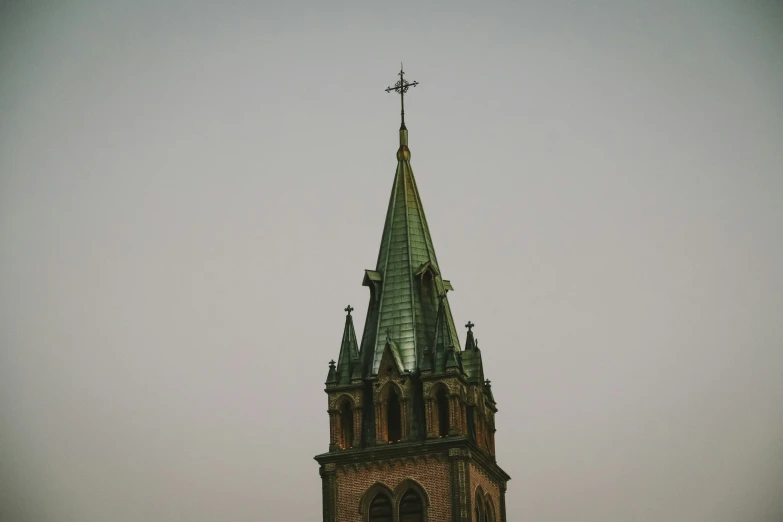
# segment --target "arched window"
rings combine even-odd
[[[481,501],[477,501],[475,505],[475,522],[485,522],[485,519]]]
[[[406,492],[400,501],[399,512],[399,522],[424,522],[424,506],[421,498],[417,492],[411,489]]]
[[[450,429],[449,422],[450,415],[449,408],[448,399],[445,387],[440,386],[436,394],[438,417],[438,433],[440,437],[448,436],[449,430]]]
[[[436,294],[435,284],[433,274],[431,270],[426,270],[420,277],[420,285],[422,298],[421,302],[434,305],[436,304],[435,300]]]
[[[484,504],[484,496],[482,488],[480,486],[476,489],[474,505],[475,515],[475,522],[487,522],[486,511]]]
[[[392,505],[391,498],[387,495],[381,492],[379,492],[374,498],[369,509],[369,522],[393,522],[392,513]]]
[[[486,495],[485,500],[485,504],[486,522],[495,522],[496,520],[494,508],[494,505],[489,495]]]
[[[354,438],[353,425],[353,410],[349,401],[345,400],[340,409],[340,444],[342,449],[347,449],[352,447]]]
[[[401,420],[401,412],[400,401],[395,387],[392,386],[389,391],[389,394],[387,402],[387,426],[388,442],[398,442],[402,439]]]
[[[429,500],[426,490],[418,483],[414,480],[409,478],[402,481],[397,487],[394,492],[395,505],[398,516],[398,522],[425,522],[428,520]]]

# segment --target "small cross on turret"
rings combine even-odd
[[[470,321],[468,321],[468,322],[465,326],[468,330],[470,333],[472,330],[472,328],[476,325]]]
[[[352,311],[355,309],[349,304],[344,310],[345,311],[346,311],[348,316],[350,316]]]

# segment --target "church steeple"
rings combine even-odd
[[[408,145],[408,132],[404,122],[404,105],[403,101],[400,143],[397,153],[397,165],[375,270],[366,272],[364,284],[371,287],[371,297],[361,345],[362,361],[365,377],[376,376],[385,344],[386,331],[398,348],[405,370],[416,372],[426,348],[434,339],[439,305],[438,296],[453,288],[448,281],[443,280],[418,189],[410,162],[411,154]],[[458,348],[459,344],[448,300],[443,298],[443,330],[448,338],[444,343]],[[396,86],[387,88],[387,92],[399,92],[402,100],[409,87],[419,84],[406,82],[402,70]]]
[[[494,440],[496,406],[489,381],[485,381],[481,354],[469,321],[465,351],[461,349],[447,295],[453,288],[449,280],[444,280],[411,165],[403,95],[419,82],[407,82],[401,69],[397,83],[385,91],[400,93],[401,117],[396,168],[375,269],[365,271],[363,282],[371,291],[360,347],[358,351],[351,306],[347,307],[339,358],[331,362],[325,388],[328,399],[329,429],[329,452],[317,456],[323,487],[324,522],[347,522],[352,520],[426,522],[467,522],[474,520],[505,522],[505,490],[509,476],[496,464]]]

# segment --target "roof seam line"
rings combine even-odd
[[[416,311],[414,293],[413,270],[412,262],[410,229],[408,211],[409,211],[407,198],[408,190],[408,185],[405,173],[405,168],[407,164],[409,174],[413,172],[409,161],[402,159],[400,162],[401,172],[403,176],[403,184],[405,199],[404,204],[406,227],[405,231],[407,242],[408,266],[410,270],[408,275],[410,287],[411,312],[413,340],[413,351],[414,369],[418,362],[418,345],[416,333]],[[413,189],[415,190],[415,183]]]
[[[381,297],[384,290],[383,287],[379,293],[378,300],[379,304],[378,309],[378,314],[375,339],[373,341],[373,357],[370,369],[370,376],[375,372],[375,362],[377,358],[380,366],[380,359],[378,356],[379,336],[381,328],[381,323],[382,313],[384,305],[384,301]],[[391,250],[392,234],[395,216],[393,211],[392,213],[391,222],[385,224],[389,229],[389,234],[387,239],[387,243],[384,262],[384,272],[381,283],[382,287],[386,285],[388,266],[389,254]],[[397,197],[396,182],[393,186],[391,202],[390,203],[390,210],[396,203]]]
[[[424,235],[424,231],[430,232],[420,195],[415,179],[411,175],[415,196],[417,200],[420,218],[420,224],[423,237],[428,237],[433,244],[434,242],[430,233]],[[431,262],[433,261],[439,272],[439,276],[435,278],[436,288],[439,286],[438,293],[446,293],[445,285],[443,282],[442,274],[437,260],[437,256],[434,250],[434,243],[432,246],[432,252],[430,248],[425,238],[424,244]],[[455,330],[453,316],[447,299],[445,299],[446,303],[447,321],[446,327],[450,334],[455,337],[451,340],[456,342],[456,349],[459,350],[459,338]]]

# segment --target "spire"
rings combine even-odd
[[[358,348],[351,312],[355,309],[349,305],[344,309],[346,312],[344,331],[339,355],[337,364],[336,375],[338,384],[349,384],[352,378],[354,367],[359,368],[358,357]]]
[[[408,83],[400,70],[400,80],[386,91],[399,93],[401,97],[401,115],[400,144],[397,153],[397,164],[375,271],[366,271],[364,282],[372,291],[361,347],[365,376],[377,374],[388,331],[406,370],[413,372],[423,358],[425,348],[435,338],[435,326],[438,307],[437,296],[452,288],[449,282],[443,280],[419,193],[410,162],[411,155],[408,146],[408,132],[404,122],[404,95],[410,87],[418,85],[418,82]],[[448,301],[443,299],[443,331],[449,339],[449,346],[459,347],[458,340]]]

